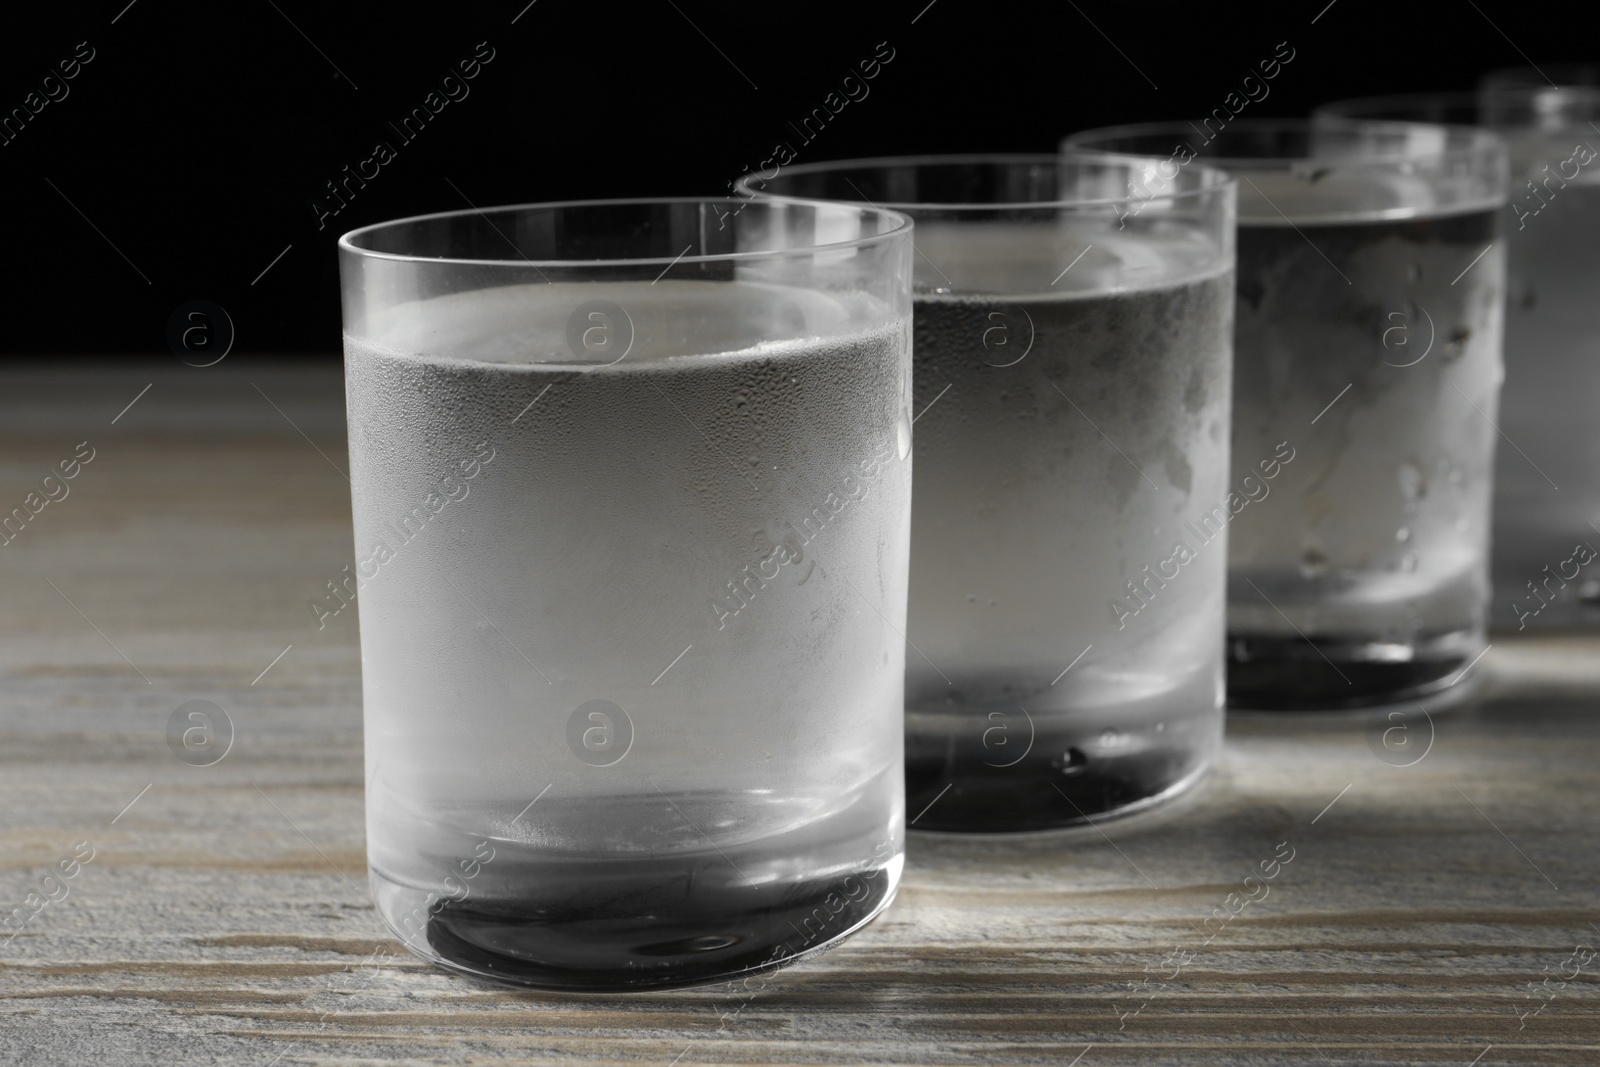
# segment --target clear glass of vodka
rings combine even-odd
[[[868,160],[794,167],[745,179],[742,190],[888,204],[916,219],[914,315],[917,477],[914,509],[906,687],[907,811],[913,830],[1013,832],[1054,829],[1149,807],[1198,780],[1221,746],[1225,541],[1197,536],[1187,523],[1227,495],[1233,284],[1233,183],[1224,173],[1152,159],[1144,163],[1060,162],[1054,157],[985,156]]]
[[[1377,706],[1438,694],[1441,703],[1467,692],[1458,683],[1484,647],[1489,525],[1505,281],[1506,152],[1503,142],[1485,130],[1428,124],[1208,119],[1090,131],[1067,138],[1071,150],[1140,154],[1159,152],[1227,168],[1240,182],[1231,495],[1207,523],[1229,527],[1228,696],[1230,707],[1268,711],[1321,710]]]
[[[670,987],[766,971],[833,944],[872,919],[894,896],[903,857],[902,704],[910,494],[911,221],[862,206],[660,199],[522,206],[403,219],[351,232],[340,241],[351,467],[364,686],[369,872],[379,913],[412,952],[449,968],[508,983],[581,992]]]
[[[1600,397],[1600,324],[1593,311],[1600,288],[1600,139],[1592,123],[1600,123],[1600,68],[1544,67],[1545,72],[1562,83],[1555,88],[1531,70],[1490,74],[1480,92],[1414,94],[1343,101],[1320,108],[1317,113],[1348,118],[1443,122],[1490,127],[1508,142],[1512,192],[1504,213],[1507,262],[1504,347],[1505,371],[1498,424],[1505,437],[1496,453],[1491,562],[1493,589],[1489,620],[1491,628],[1514,631],[1600,625],[1600,567],[1591,567],[1600,548],[1600,425],[1594,413]]]

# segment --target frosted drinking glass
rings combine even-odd
[[[1512,194],[1503,212],[1507,262],[1504,347],[1505,375],[1497,423],[1505,436],[1496,454],[1491,561],[1493,592],[1489,619],[1491,628],[1515,631],[1600,625],[1600,568],[1591,567],[1600,548],[1600,423],[1594,415],[1600,400],[1600,325],[1592,307],[1600,287],[1600,139],[1591,123],[1600,122],[1600,88],[1592,84],[1600,69],[1544,67],[1562,85],[1553,87],[1531,71],[1491,74],[1480,92],[1414,94],[1343,101],[1320,108],[1317,113],[1350,118],[1451,122],[1491,128],[1509,144]]]
[[[1233,183],[1223,174],[1196,167],[1174,176],[1173,188],[1132,199],[1126,164],[1059,164],[1053,156],[863,160],[792,168],[746,179],[743,189],[889,205],[916,219],[914,376],[917,468],[912,536],[906,694],[907,816],[917,830],[1008,832],[1051,829],[1150,807],[1198,780],[1220,747],[1225,541],[1187,525],[1227,494],[1233,282]]]
[[[904,853],[901,715],[910,495],[910,221],[893,213],[848,206],[689,200],[524,206],[408,219],[357,230],[340,241],[351,465],[364,684],[369,873],[379,914],[414,953],[447,967],[504,982],[585,992],[675,986],[758,972],[812,953],[863,926],[893,899]]]
[[[1230,707],[1268,711],[1329,710],[1465,694],[1457,685],[1484,647],[1489,525],[1505,280],[1506,151],[1487,131],[1430,124],[1319,122],[1239,119],[1218,128],[1209,122],[1159,124],[1090,131],[1067,138],[1069,152],[1153,154],[1225,168],[1239,180],[1232,493],[1212,521],[1229,526],[1228,695]]]

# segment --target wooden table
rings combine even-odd
[[[911,840],[907,878],[891,911],[838,950],[778,973],[754,999],[730,987],[608,998],[507,991],[449,975],[413,959],[382,931],[367,897],[364,875],[359,663],[353,610],[318,630],[307,606],[351,553],[339,366],[230,360],[204,371],[175,364],[70,364],[0,375],[0,506],[19,507],[47,471],[87,440],[95,455],[0,553],[4,639],[0,646],[0,912],[21,906],[59,860],[75,872],[14,939],[0,941],[0,1063],[668,1063],[1447,1064],[1591,1064],[1600,1062],[1599,926],[1600,641],[1499,637],[1481,665],[1489,690],[1480,706],[1435,717],[1432,749],[1409,767],[1379,758],[1370,721],[1232,721],[1226,756],[1200,791],[1165,813],[1041,842]],[[173,710],[194,698],[218,703],[233,722],[232,750],[210,767],[180,763],[166,741]],[[1270,883],[1244,882],[1247,873],[1293,850]]]

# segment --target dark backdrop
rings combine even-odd
[[[186,301],[205,300],[227,309],[241,352],[337,352],[339,340],[335,239],[343,231],[388,217],[501,203],[594,197],[713,193],[786,141],[801,161],[926,151],[1051,150],[1065,132],[1114,122],[1185,117],[1218,107],[1260,61],[1293,51],[1249,114],[1295,115],[1342,95],[1467,86],[1492,67],[1594,58],[1595,22],[1575,5],[1505,0],[1348,0],[1244,4],[1091,0],[1048,4],[987,0],[761,4],[720,0],[512,0],[456,5],[246,1],[116,0],[110,3],[9,6],[0,19],[0,114],[27,113],[1,128],[0,187],[5,199],[4,353],[167,353],[168,319]],[[856,96],[807,141],[792,126],[876,55],[875,77],[843,86]],[[409,142],[386,124],[430,102],[439,109]],[[395,153],[384,163],[372,154],[380,140]],[[329,180],[339,181],[343,206],[326,193]]]

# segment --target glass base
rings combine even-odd
[[[1397,645],[1367,640],[1318,636],[1313,643],[1301,637],[1230,635],[1227,641],[1227,707],[1232,711],[1312,712],[1370,708],[1433,696],[1456,684],[1463,670],[1482,649],[1483,640],[1459,635],[1418,645]]]
[[[1014,781],[1001,788],[971,780],[953,784],[938,802],[952,801],[952,812],[959,806],[959,814],[935,820],[931,814],[907,829],[914,833],[964,835],[1026,834],[1080,829],[1152,810],[1187,792],[1202,780],[1211,763],[1208,759],[1193,767],[1187,775],[1149,792],[1149,779],[1096,777],[1057,792],[1044,782],[1024,783],[1020,790]],[[908,794],[918,788],[935,798],[942,786],[930,792],[914,785],[908,778]]]
[[[1145,810],[1183,791],[1202,776],[1220,745],[1222,717],[1216,705],[1178,709],[1163,701],[1158,711],[1134,703],[1111,714],[1074,713],[1031,717],[1023,724],[1012,707],[1013,729],[1032,729],[986,751],[971,739],[993,718],[968,712],[909,711],[906,755],[907,823],[909,830],[960,833],[1023,833],[1077,826],[1109,816]],[[1021,757],[1009,755],[1025,737],[1032,739]]]
[[[651,868],[657,891],[642,890],[623,901],[606,892],[606,885],[618,881],[618,862],[596,863],[594,871],[568,870],[564,885],[552,886],[548,877],[536,881],[538,896],[473,898],[441,906],[426,922],[426,946],[407,943],[414,954],[446,968],[501,984],[555,991],[601,993],[667,989],[725,981],[775,969],[824,951],[867,924],[892,903],[899,878],[900,862],[874,871],[779,884],[710,886],[694,883],[695,871],[674,871],[684,878],[660,877],[671,861],[659,857],[628,862]]]

